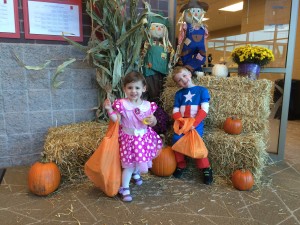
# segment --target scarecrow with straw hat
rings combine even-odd
[[[206,55],[205,40],[208,35],[208,31],[206,27],[202,22],[203,18],[209,7],[207,3],[196,0],[191,0],[181,8],[180,11],[182,14],[178,22],[180,25],[177,50],[180,51],[177,53],[181,60],[183,65],[193,73],[197,75],[197,72],[202,72],[202,65],[205,64],[206,59]]]
[[[168,24],[169,26],[168,18],[162,16],[158,14],[155,14],[149,17],[149,25],[148,40],[144,42],[144,47],[142,52],[143,62],[143,73],[146,79],[147,83],[147,95],[149,101],[153,101],[159,104],[159,98],[163,88],[164,79],[169,72],[169,70],[171,67],[171,59],[174,55],[174,51],[171,44],[169,40],[168,31]]]

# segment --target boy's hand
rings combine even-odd
[[[184,126],[185,122],[184,120],[178,120],[179,124],[179,129],[180,129]]]

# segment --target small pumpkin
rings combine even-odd
[[[226,119],[223,125],[223,128],[226,133],[236,135],[240,134],[242,131],[242,123],[241,119],[240,119],[235,116],[230,117],[226,118]]]
[[[153,160],[153,164],[151,170],[156,176],[167,177],[167,176],[171,176],[174,172],[176,168],[176,163],[174,151],[172,150],[171,146],[165,146],[167,147],[163,147],[163,148],[158,156],[154,159]]]
[[[221,63],[219,64],[215,64],[212,69],[212,74],[213,76],[222,77],[227,77],[228,75],[228,70],[227,66]]]
[[[53,162],[49,162],[45,163],[41,162],[35,162],[30,168],[28,175],[28,186],[30,191],[34,194],[41,196],[45,196],[55,191],[58,187],[60,183],[61,178],[61,174],[59,169],[57,165]]]
[[[254,182],[254,179],[252,173],[248,170],[240,169],[242,170],[237,170],[232,174],[232,178],[231,179],[234,187],[239,190],[244,191],[250,190],[253,186]]]

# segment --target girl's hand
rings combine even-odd
[[[105,98],[104,104],[103,102],[104,107],[108,112],[112,111],[112,106],[111,101],[107,98],[106,100]]]
[[[111,101],[107,98],[103,103],[103,105],[107,112],[110,119],[115,122],[116,121],[121,118],[119,117],[118,113],[115,112],[112,107]]]
[[[143,119],[143,123],[152,127],[156,125],[157,121],[156,117],[153,115],[149,115],[151,116],[148,116]]]

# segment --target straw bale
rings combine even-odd
[[[261,183],[262,172],[265,167],[267,161],[268,155],[266,151],[267,145],[264,135],[255,132],[249,133],[244,133],[240,135],[231,135],[226,133],[220,129],[215,129],[212,131],[208,131],[204,134],[203,139],[208,149],[209,153],[209,158],[212,164],[214,171],[215,175],[229,179],[234,171],[237,169],[249,169],[253,173],[255,182],[258,187]]]
[[[259,80],[253,81],[246,78],[235,77],[229,78],[216,77],[208,76],[204,76],[194,80],[195,84],[207,87],[210,93],[211,97],[209,113],[204,123],[210,127],[221,128],[226,118],[235,115],[242,119],[243,125],[243,131],[246,132],[254,131],[259,132],[266,129],[266,124],[268,124],[268,118],[270,114],[270,107],[272,100],[272,96],[270,95],[272,86],[272,82],[268,80]],[[179,88],[172,79],[168,76],[165,84],[171,86],[166,86],[161,98],[162,98],[164,108],[171,116],[173,107],[175,93]]]
[[[263,79],[254,81],[246,78],[236,77],[227,78],[211,76],[206,76],[198,78],[193,78],[196,85],[200,85],[208,88],[211,96],[209,112],[205,121],[205,132],[203,138],[209,151],[209,157],[213,165],[215,174],[228,179],[235,168],[247,168],[253,172],[256,184],[260,184],[260,180],[264,166],[266,162],[266,155],[267,141],[269,130],[269,123],[270,107],[272,103],[272,99],[271,90],[273,85],[272,81]],[[179,88],[169,75],[166,79],[165,88],[161,97],[165,111],[171,115],[173,107],[175,93]],[[241,135],[231,135],[227,134],[222,130],[223,124],[227,117],[236,116],[242,120],[243,126],[243,130]],[[171,138],[171,132],[168,132],[166,137]],[[167,143],[171,144],[169,139]]]
[[[108,125],[108,123],[104,121],[99,122],[84,122],[73,124],[56,127],[49,128],[44,145],[44,149],[43,154],[46,160],[49,161],[56,162],[60,169],[62,176],[68,180],[74,180],[82,178],[84,175],[83,167],[85,163],[95,150],[104,136]]]

